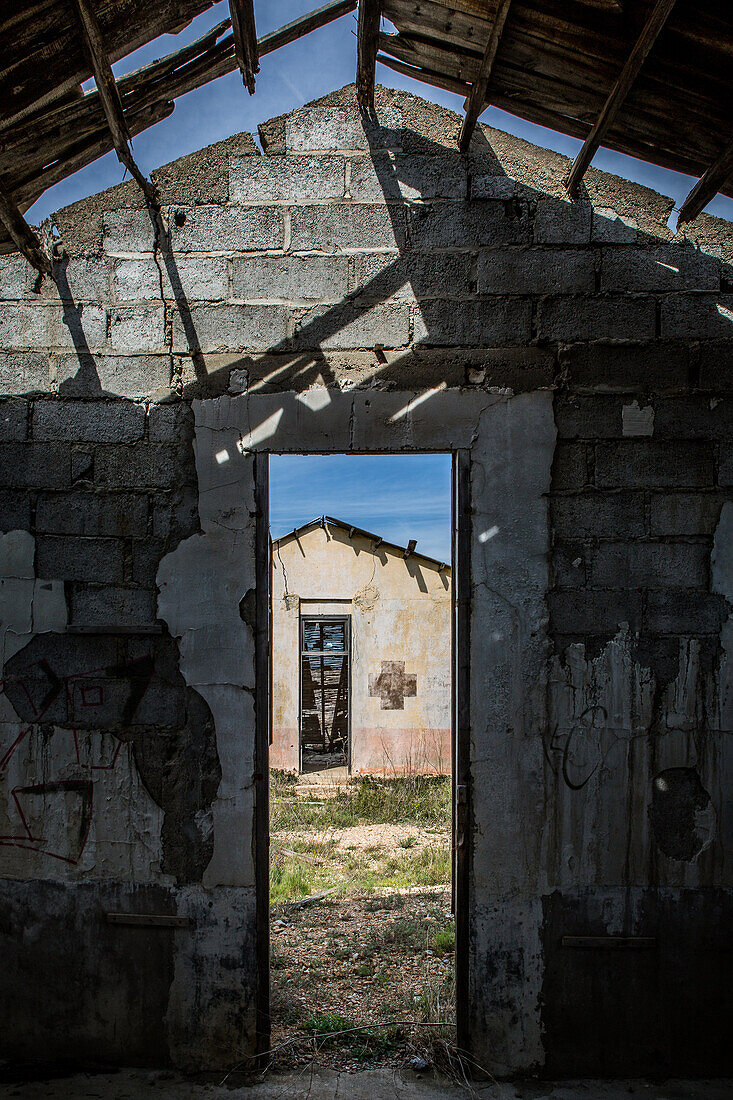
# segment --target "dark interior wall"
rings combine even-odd
[[[11,752],[3,768],[0,922],[14,961],[2,984],[8,1007],[26,983],[16,1035],[37,1012],[47,972],[67,944],[43,921],[44,948],[21,954],[22,929],[57,896],[64,923],[75,910],[87,945],[106,905],[194,910],[204,930],[188,950],[185,932],[156,931],[160,948],[136,1027],[110,1038],[93,1002],[57,1003],[62,1034],[83,1054],[97,1033],[107,1058],[186,1061],[187,1052],[159,1025],[163,1002],[198,1064],[222,1062],[253,1043],[253,917],[248,883],[212,886],[202,886],[217,838],[212,815],[237,722],[212,731],[213,709],[184,673],[181,654],[216,645],[216,631],[178,643],[160,612],[160,564],[198,540],[202,500],[212,520],[208,539],[240,522],[228,498],[212,503],[207,431],[231,429],[225,462],[242,460],[225,401],[326,385],[332,398],[356,391],[366,411],[363,431],[347,413],[329,429],[345,449],[397,445],[373,395],[445,387],[454,423],[481,439],[486,422],[472,412],[477,393],[510,403],[516,394],[552,393],[557,440],[551,460],[545,617],[536,630],[544,674],[520,689],[532,717],[525,742],[512,721],[491,732],[515,767],[517,798],[503,803],[497,830],[513,839],[474,869],[486,913],[472,922],[475,954],[473,1035],[480,1057],[506,1072],[545,1067],[556,1073],[724,1071],[727,1055],[714,1009],[727,1007],[727,952],[716,925],[730,903],[730,717],[725,693],[730,664],[728,515],[733,484],[730,226],[703,217],[681,238],[666,227],[672,203],[644,189],[591,170],[583,198],[573,206],[563,199],[565,159],[483,128],[468,159],[455,154],[458,118],[404,94],[379,92],[381,127],[366,131],[347,90],[263,128],[264,157],[246,134],[159,172],[166,231],[157,243],[135,186],[127,184],[58,213],[66,256],[37,295],[31,273],[13,256],[0,263],[0,455],[2,562],[18,646],[4,652],[3,755],[23,730],[23,753]],[[97,949],[70,952],[102,1000],[119,985],[114,1014],[140,995],[151,939],[125,931],[132,956],[124,965],[106,930]],[[40,795],[57,844],[51,852],[19,833],[14,790],[40,829]],[[321,438],[317,411],[294,396],[292,430],[304,451]],[[87,802],[90,779],[120,799],[101,828]],[[652,946],[563,946],[563,936],[654,938]],[[186,575],[192,608],[206,603],[206,569]],[[495,486],[476,482],[476,512],[490,512]],[[532,421],[516,418],[518,438],[496,441],[496,453],[521,445]],[[227,673],[223,690],[252,691],[246,675]],[[472,794],[488,824],[495,811],[478,788]],[[241,655],[229,644],[218,662],[228,669]],[[233,832],[225,843],[247,849],[250,836]],[[425,404],[408,421],[418,439]],[[653,1033],[638,1035],[644,1015],[655,1020]],[[512,594],[520,622],[522,592]]]

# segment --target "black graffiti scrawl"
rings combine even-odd
[[[405,697],[415,697],[417,693],[417,675],[413,673],[405,673],[405,661],[382,661],[380,674],[369,674],[369,694],[373,697],[380,697],[382,710],[403,710]]]
[[[41,728],[50,737],[65,732],[71,770],[79,773],[71,778],[16,787],[9,792],[22,827],[17,835],[0,837],[0,843],[41,851],[74,864],[81,857],[90,828],[94,803],[94,771],[115,768],[123,743],[132,743],[134,759],[143,785],[164,813],[162,831],[163,871],[181,882],[199,881],[213,851],[213,834],[201,824],[215,797],[221,777],[213,719],[207,702],[185,683],[179,669],[177,645],[172,638],[142,635],[89,637],[47,633],[39,635],[4,664],[2,689],[24,724],[12,743],[0,746],[0,778],[34,726]],[[78,822],[71,851],[54,851],[53,838],[32,834],[29,807],[64,799],[72,820]],[[114,747],[102,763],[82,764],[77,736],[83,732],[111,733]]]

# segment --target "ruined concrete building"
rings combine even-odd
[[[323,517],[275,541],[272,556],[272,727],[269,766],[290,772],[315,771],[331,767],[345,767],[350,774],[450,774],[451,764],[451,570],[446,564],[417,553],[414,546],[401,547],[330,517]]]
[[[55,215],[63,250],[55,280],[42,281],[18,254],[0,258],[2,666],[0,778],[0,896],[2,1053],[29,1058],[61,1055],[196,1068],[232,1065],[267,1041],[267,452],[453,451],[455,468],[455,760],[460,1041],[493,1073],[723,1073],[731,1067],[723,1022],[730,1017],[729,933],[733,906],[732,718],[733,480],[733,238],[730,225],[703,214],[676,237],[668,226],[672,200],[590,168],[581,197],[566,200],[566,159],[479,125],[465,154],[456,149],[461,118],[409,95],[377,89],[375,117],[361,115],[351,87],[262,126],[264,153],[243,133],[155,172],[164,233],[154,230],[141,190],[132,182],[77,203]]]

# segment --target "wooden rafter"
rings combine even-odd
[[[459,147],[462,154],[467,152],[478,118],[487,105],[487,91],[499,44],[512,0],[500,0],[489,38],[484,51],[478,76],[474,82],[466,102],[465,114],[459,137]]]
[[[130,132],[126,122],[119,90],[107,54],[97,16],[89,0],[75,0],[100,99],[118,158],[141,187],[147,202],[157,210],[157,199],[154,186],[145,177],[135,162],[130,147]]]
[[[356,86],[358,103],[362,108],[370,111],[374,111],[374,96],[376,65],[381,14],[381,0],[359,0],[357,42],[357,69]]]
[[[250,94],[254,94],[255,88],[255,74],[259,72],[259,50],[256,32],[254,6],[254,0],[229,0],[229,4],[236,57],[242,74],[243,82]]]
[[[37,235],[26,221],[12,196],[0,185],[0,218],[4,224],[10,236],[19,250],[37,271],[48,274],[51,272],[51,260],[44,250]]]
[[[676,0],[657,0],[646,23],[589,134],[574,161],[566,182],[566,188],[569,196],[573,197],[606,133],[612,125],[650,51],[673,9]]]
[[[722,188],[733,174],[733,141],[731,141],[722,152],[716,161],[712,164],[686,197],[681,208],[678,221],[680,225],[695,219]]]

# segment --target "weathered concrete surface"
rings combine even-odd
[[[451,570],[415,552],[406,558],[403,551],[332,523],[283,537],[272,545],[272,651],[273,655],[271,767],[296,772],[300,769],[301,662],[300,623],[304,616],[338,615],[349,618],[350,641],[343,705],[348,708],[348,763],[352,774],[451,774]],[[385,696],[393,679],[395,684],[394,698]]]
[[[58,1080],[50,1079],[8,1086],[5,1095],[21,1097],[25,1100],[82,1100],[113,1095],[118,1100],[141,1100],[153,1095],[164,1100],[194,1100],[208,1098],[220,1100],[270,1100],[274,1097],[296,1100],[339,1100],[346,1095],[352,1100],[458,1100],[475,1094],[469,1089],[433,1079],[429,1076],[416,1077],[411,1071],[375,1070],[344,1074],[322,1069],[305,1070],[296,1074],[268,1076],[264,1082],[246,1086],[197,1083],[173,1073],[124,1070],[114,1074],[79,1075]],[[636,1079],[614,1080],[584,1079],[559,1082],[476,1083],[482,1097],[491,1100],[625,1100],[632,1097],[658,1100],[729,1100],[731,1083],[721,1080],[671,1080],[661,1083]]]
[[[164,231],[158,240],[134,184],[104,193],[57,215],[67,256],[37,295],[31,270],[15,256],[0,262],[0,531],[12,533],[0,599],[5,662],[28,644],[74,650],[77,630],[112,637],[123,655],[131,635],[178,647],[177,699],[195,693],[214,721],[214,736],[114,774],[90,769],[111,802],[96,802],[111,859],[79,868],[12,843],[2,919],[27,890],[43,964],[4,982],[5,1003],[31,1022],[65,943],[40,916],[44,891],[56,885],[97,898],[75,958],[92,1000],[55,1004],[73,1048],[98,1034],[110,1058],[130,1049],[191,1065],[226,1064],[252,1047],[254,980],[253,725],[253,451],[471,449],[474,509],[471,680],[473,806],[469,1031],[478,1057],[497,1071],[573,1067],[579,1050],[588,1054],[583,1073],[628,1056],[637,1071],[708,1072],[731,1065],[721,1022],[732,1014],[727,945],[713,935],[708,914],[727,915],[731,888],[731,493],[733,489],[731,226],[703,215],[678,238],[667,227],[670,199],[591,169],[580,201],[564,201],[567,159],[487,128],[477,128],[469,158],[455,154],[459,117],[401,92],[376,93],[381,124],[362,125],[351,88],[263,127],[264,157],[246,134],[161,169]],[[106,972],[90,937],[109,889],[144,890],[153,885],[197,911],[195,932],[174,937],[174,967],[155,975],[132,1034],[108,1025],[117,987],[133,991],[114,968]],[[15,786],[32,787],[56,759],[63,738],[34,720],[10,784],[2,777],[3,814],[16,813]],[[652,955],[620,954],[563,947],[562,936],[645,934],[658,938]],[[79,836],[79,789],[55,788],[52,838]],[[19,733],[12,688],[4,694],[3,756]],[[119,731],[117,719],[98,731],[79,724],[82,739],[105,750]],[[150,766],[166,779],[162,801],[134,784]],[[167,821],[179,824],[178,884],[167,861]],[[130,940],[132,973],[142,974],[148,934]],[[653,1046],[637,1042],[643,1018],[656,1020]],[[9,923],[9,953],[18,952],[19,924]],[[159,1019],[170,972],[164,1027]]]

